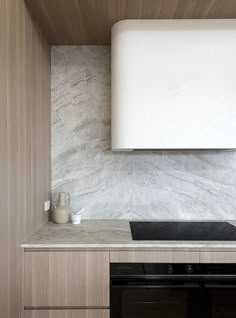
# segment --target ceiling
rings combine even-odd
[[[34,17],[42,29],[50,44],[59,45],[80,45],[85,44],[89,45],[102,44],[110,44],[111,26],[118,21],[126,19],[185,19],[189,18],[193,19],[206,18],[210,19],[221,18],[236,18],[236,0],[25,0],[27,4],[30,8]]]

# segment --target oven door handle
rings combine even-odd
[[[120,285],[112,284],[112,288],[134,288],[139,289],[143,288],[152,289],[173,289],[177,288],[186,289],[202,288],[203,287],[199,284],[190,283],[186,283],[184,284],[152,284],[122,284]]]
[[[236,284],[230,284],[224,283],[226,284],[212,283],[205,283],[204,286],[204,288],[209,289],[221,289],[219,288],[226,289],[230,289],[235,288],[236,290]]]

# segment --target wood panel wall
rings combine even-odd
[[[99,44],[99,45],[110,44],[111,36],[111,28],[113,24],[121,20],[128,19],[211,19],[236,18],[236,0],[59,0],[25,0],[42,29],[50,44],[58,45]]]
[[[0,316],[6,318],[20,318],[20,270],[21,254],[20,243],[24,240],[42,224],[47,221],[48,217],[43,211],[43,203],[50,198],[50,70],[50,55],[47,43],[34,23],[28,10],[25,5],[23,0],[0,0],[0,217]]]

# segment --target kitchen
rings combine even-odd
[[[58,317],[78,318],[129,317],[234,317],[236,310],[233,298],[234,294],[236,253],[235,220],[236,193],[235,186],[235,91],[234,87],[236,8],[234,1],[167,1],[115,0],[67,1],[29,0],[25,1],[4,0],[1,9],[1,70],[1,101],[0,136],[2,152],[0,169],[1,189],[1,248],[0,301],[1,317],[51,318]],[[53,206],[58,204],[58,193],[69,193],[61,202],[71,206],[56,210]],[[82,221],[76,225],[67,222],[69,212]],[[83,209],[82,215],[75,215]]]

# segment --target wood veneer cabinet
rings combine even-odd
[[[49,252],[26,252],[24,259],[24,307],[30,309],[44,308],[49,309],[53,307],[68,307],[79,308],[83,307],[94,308],[109,308],[109,252],[99,251],[61,251]],[[88,317],[101,317],[99,316],[93,316],[91,312]],[[87,317],[85,313],[80,317]]]
[[[110,251],[110,262],[114,262],[118,263],[123,262],[128,262],[132,263],[136,262],[157,263],[236,263],[236,250],[225,249],[213,250],[190,249],[176,250],[175,249],[169,250],[165,250],[161,250],[143,251],[138,250],[134,251]]]
[[[118,263],[121,262],[128,262],[135,263],[133,262],[141,263],[143,262],[152,263],[199,263],[199,251],[181,250],[182,251],[168,250],[156,250],[154,251],[114,251],[110,252],[110,261]]]
[[[36,310],[30,311],[32,310],[26,310],[24,313],[24,318],[109,318],[109,310],[97,310],[90,309],[86,310]]]
[[[24,313],[23,318],[109,318],[109,295],[110,291],[109,280],[109,269],[110,263],[119,262],[191,263],[236,263],[236,250],[226,250],[190,249],[185,249],[174,249],[130,250],[101,251],[53,250],[42,250],[38,251],[32,250],[25,251],[24,256]]]
[[[200,263],[236,263],[236,251],[226,250],[219,250],[217,251],[201,251],[200,254]]]

